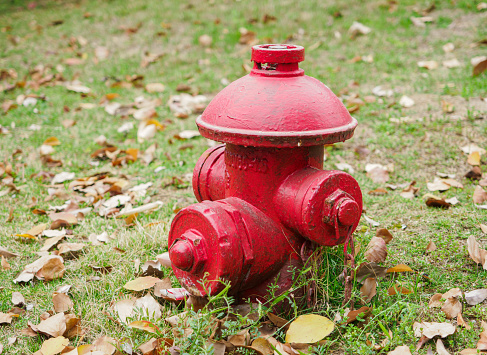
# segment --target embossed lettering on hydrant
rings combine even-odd
[[[237,169],[246,171],[249,170],[261,173],[266,173],[268,169],[268,163],[266,159],[254,157],[251,158],[247,156],[231,152],[226,150],[225,153],[225,161],[228,166]]]

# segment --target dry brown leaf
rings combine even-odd
[[[380,196],[388,194],[388,191],[383,188],[377,188],[377,189],[369,191],[368,194],[374,196]]]
[[[480,227],[483,233],[486,234],[487,234],[487,225],[483,224],[480,224]]]
[[[166,290],[172,288],[172,286],[170,278],[166,277],[167,278],[163,278],[160,282],[157,282],[154,286],[154,295],[157,297],[162,297],[163,292],[162,291],[162,290]]]
[[[389,173],[385,168],[381,167],[376,167],[369,171],[368,171],[366,175],[374,182],[377,183],[384,183],[388,181],[389,179]]]
[[[48,215],[50,219],[54,222],[58,220],[62,220],[67,222],[68,224],[73,225],[78,223],[77,217],[73,214],[66,212],[62,212],[58,213],[52,213]],[[55,229],[57,228],[53,228],[51,229]]]
[[[162,315],[161,311],[161,307],[159,303],[149,294],[148,294],[143,297],[137,299],[134,304],[134,310],[138,310],[144,317],[152,320],[156,320],[160,319]]]
[[[473,76],[477,76],[481,74],[487,70],[487,58],[481,61],[480,61],[474,65],[473,72]]]
[[[462,291],[459,289],[461,288],[453,288],[451,289],[442,295],[442,298],[446,300],[453,297],[456,298],[461,297],[462,295]]]
[[[483,330],[480,334],[480,338],[477,344],[477,349],[483,351],[487,350],[487,322],[486,322],[482,320],[481,322],[481,326]]]
[[[57,337],[63,335],[66,330],[66,318],[64,313],[58,313],[42,321],[37,327],[38,331],[45,334],[53,337]]]
[[[439,308],[442,306],[443,302],[441,301],[443,297],[443,295],[439,293],[433,295],[430,300],[428,306],[430,308]]]
[[[436,250],[437,248],[436,244],[432,241],[430,241],[427,246],[426,249],[427,252],[432,252]]]
[[[412,181],[408,186],[401,191],[400,196],[404,198],[411,199],[418,195],[420,188],[414,186],[416,183],[416,181]]]
[[[371,315],[372,309],[372,308],[365,306],[364,306],[356,310],[350,311],[346,314],[345,315],[346,319],[346,323],[348,324],[355,321],[359,315],[362,318],[366,318]]]
[[[482,265],[483,269],[487,270],[487,250],[481,248],[480,244],[477,242],[474,236],[470,235],[467,241],[468,250],[469,254],[473,261],[474,261],[478,264]]]
[[[83,243],[62,243],[58,245],[58,248],[59,254],[74,253],[78,251],[79,251],[85,247],[85,244]]]
[[[468,330],[471,329],[471,326],[466,323],[461,313],[458,313],[457,316],[457,324],[458,326],[462,326],[466,329]]]
[[[165,91],[165,86],[161,83],[149,83],[145,85],[145,90],[150,93],[160,93]]]
[[[62,260],[55,258],[57,259],[51,259],[44,264],[44,265],[40,271],[40,275],[47,281],[51,281],[55,279],[62,278],[64,274],[65,270],[65,267]]]
[[[376,294],[377,281],[376,278],[367,278],[364,283],[362,287],[360,288],[361,298],[364,303],[367,303],[371,301],[371,300]]]
[[[136,291],[141,291],[146,289],[151,288],[158,282],[162,281],[161,279],[154,277],[150,276],[146,276],[144,277],[140,277],[128,282],[124,285],[124,288],[129,290]]]
[[[472,306],[480,303],[487,299],[487,288],[485,289],[479,289],[468,292],[465,293],[465,299],[467,303],[468,304]]]
[[[55,355],[61,353],[69,343],[69,339],[65,338],[62,336],[57,336],[57,337],[46,340],[42,345],[40,351],[42,355]]]
[[[13,321],[12,320],[15,315],[11,313],[6,313],[0,312],[0,324],[9,324]]]
[[[460,301],[455,297],[451,297],[445,300],[445,302],[441,308],[442,311],[444,312],[447,319],[452,319],[456,318],[459,313],[461,313],[462,309],[462,305]]]
[[[54,246],[62,240],[65,236],[66,235],[58,235],[60,236],[50,238],[45,241],[43,247],[39,250],[42,251],[48,251]]]
[[[360,264],[355,273],[355,278],[356,278],[358,282],[362,282],[364,279],[369,277],[380,278],[385,277],[387,270],[387,268],[380,266],[375,263],[368,263],[364,262]]]
[[[440,336],[443,338],[454,333],[456,329],[454,325],[449,323],[425,322],[415,322],[413,325],[414,335],[419,338],[422,336],[426,336],[427,338],[431,339],[436,336]]]
[[[113,305],[113,308],[115,312],[117,312],[118,316],[123,323],[127,324],[127,318],[131,318],[133,314],[133,310],[136,299],[134,298],[129,298],[131,299],[126,299],[119,301]]]
[[[28,234],[32,236],[37,236],[41,234],[44,230],[46,230],[48,225],[45,223],[43,223],[36,226],[35,226],[26,232],[25,234]]]
[[[55,255],[45,255],[32,263],[25,266],[23,271],[13,280],[14,283],[27,282],[33,279],[34,275],[40,271],[46,263],[53,259],[59,259],[63,263],[63,258],[59,256]]]
[[[436,345],[436,350],[438,355],[451,355],[446,349],[444,346],[443,342],[438,337]]]
[[[401,346],[399,346],[394,349],[394,350],[390,352],[389,351],[387,355],[411,355],[411,353],[409,347],[405,345]]]
[[[169,252],[166,252],[156,256],[156,258],[163,267],[171,268],[172,266],[169,255]]]
[[[0,246],[0,255],[8,259],[8,258],[12,258],[20,256],[19,255],[15,253],[10,252],[6,249]]]
[[[1,263],[2,269],[7,270],[11,269],[11,267],[6,258],[2,255],[1,258]]]
[[[63,293],[55,293],[52,298],[54,309],[55,312],[58,313],[62,312],[66,312],[73,308],[74,305],[72,301],[69,297],[69,296]]]
[[[404,294],[410,294],[414,292],[404,287],[396,285],[397,286],[393,286],[388,289],[388,295]]]
[[[386,261],[387,255],[387,248],[386,243],[384,239],[380,237],[373,237],[369,243],[366,250],[365,254],[365,258],[370,262],[375,262],[377,263]]]
[[[451,186],[440,179],[435,179],[435,181],[431,183],[429,182],[427,183],[427,187],[429,191],[433,192],[436,191],[445,191],[449,189],[450,189]]]
[[[392,234],[385,228],[378,228],[376,232],[376,237],[379,237],[383,239],[387,245],[393,238]]]
[[[92,345],[94,346],[93,347],[91,351],[95,352],[97,351],[103,353],[103,355],[111,355],[115,353],[117,349],[115,346],[117,342],[114,338],[107,336],[102,336],[95,340],[95,341]]]
[[[479,204],[481,204],[487,200],[487,194],[481,186],[477,185],[474,191],[473,195],[473,199],[474,203]]]
[[[11,300],[14,306],[21,306],[26,303],[25,302],[24,296],[19,292],[13,292],[12,295]]]

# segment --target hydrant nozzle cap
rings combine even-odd
[[[264,44],[262,45],[257,45],[252,47],[252,51],[251,60],[258,63],[266,63],[283,64],[298,63],[304,61],[304,47],[296,45],[284,44]]]
[[[169,251],[170,259],[172,264],[179,269],[186,271],[190,270],[194,262],[194,258],[193,249],[188,240],[179,240],[171,247]]]

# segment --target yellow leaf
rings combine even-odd
[[[129,326],[133,328],[139,329],[152,333],[156,333],[159,331],[160,331],[158,327],[152,323],[148,321],[135,321],[129,324]]]
[[[68,344],[69,343],[69,339],[65,338],[62,336],[57,336],[59,337],[49,339],[45,341],[42,345],[40,352],[44,355],[55,355],[61,353]]]
[[[61,144],[61,142],[57,139],[59,138],[53,137],[49,137],[44,141],[43,145],[56,146]]]
[[[35,236],[25,233],[21,234],[15,234],[15,236],[23,238],[25,238],[37,240],[37,236],[36,238]]]
[[[164,128],[164,127],[158,120],[154,119],[151,119],[146,122],[146,126],[151,125],[151,124],[156,126],[158,130],[163,130]]]
[[[330,320],[328,318],[313,314],[308,314],[306,315],[302,315],[297,318],[290,325],[285,338],[286,343],[314,343],[328,336],[334,329],[334,323]]]
[[[391,273],[408,272],[414,272],[410,267],[404,264],[399,264],[395,266],[386,270],[387,273]]]
[[[479,166],[480,164],[480,155],[479,151],[475,151],[471,153],[470,153],[468,157],[467,163],[473,166]]]
[[[161,281],[161,279],[155,277],[149,276],[145,276],[147,277],[140,277],[126,283],[124,286],[125,289],[136,291],[140,291],[153,287],[156,283]]]

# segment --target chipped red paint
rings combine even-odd
[[[230,281],[230,293],[240,298],[265,298],[269,285],[275,282],[282,291],[289,289],[293,281],[292,267],[302,267],[301,250],[306,239],[318,245],[332,246],[344,243],[349,234],[357,227],[362,209],[362,194],[357,182],[349,175],[341,171],[323,171],[324,145],[344,141],[352,136],[357,123],[337,97],[321,82],[305,75],[298,63],[304,60],[304,47],[291,45],[262,45],[253,47],[252,58],[255,64],[250,74],[232,83],[217,95],[197,120],[201,135],[227,144],[208,149],[200,158],[193,173],[193,189],[198,203],[182,209],[173,220],[169,236],[169,251],[173,269],[181,284],[196,297],[220,292],[225,287],[219,280]]]

